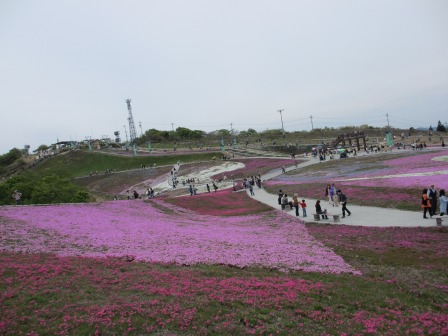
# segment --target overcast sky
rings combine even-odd
[[[137,134],[151,128],[166,130],[179,127],[209,131],[225,128],[242,131],[251,128],[261,130],[281,128],[280,109],[286,131],[310,130],[312,121],[314,128],[368,124],[374,126],[386,126],[388,117],[390,126],[404,128],[437,125],[437,120],[448,123],[448,0],[360,0],[354,1],[290,0],[254,1],[234,0],[143,1],[87,0],[0,0],[0,93],[1,133],[0,154],[29,144],[32,149],[61,140],[82,140],[87,137],[100,138],[119,130],[125,139],[125,124],[129,135],[126,99],[131,98]]]

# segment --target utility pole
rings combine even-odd
[[[313,131],[313,117],[311,114],[309,118],[311,119],[311,127]]]
[[[126,127],[126,125],[123,126],[125,130],[126,140],[126,144],[128,141],[128,137]]]
[[[142,124],[140,120],[139,124],[141,132],[141,137],[143,137],[142,126]]]
[[[284,109],[278,109],[280,110],[276,110],[280,113],[282,128],[283,138],[285,138],[285,133],[282,117],[282,111],[286,110]]]

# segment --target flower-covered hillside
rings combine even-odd
[[[412,151],[381,155],[371,154],[366,156],[352,157],[340,160],[329,160],[319,164],[318,168],[311,166],[276,177],[265,184],[270,192],[276,192],[279,188],[288,193],[298,192],[300,196],[318,199],[324,198],[326,185],[334,183],[336,187],[343,190],[350,197],[350,202],[354,204],[396,208],[410,210],[420,210],[420,196],[422,189],[434,183],[438,189],[448,189],[448,163],[442,159],[448,153],[445,149],[430,152]]]
[[[0,250],[4,252],[43,253],[53,253],[60,256],[117,257],[129,256],[139,261],[182,264],[219,264],[239,267],[256,266],[289,270],[300,270],[333,273],[357,272],[345,263],[343,259],[308,234],[304,225],[292,217],[277,211],[268,212],[257,215],[226,217],[206,216],[181,208],[170,205],[162,201],[146,202],[138,201],[121,201],[91,204],[79,204],[48,206],[6,207],[0,208],[1,234]]]
[[[204,193],[192,196],[174,197],[173,198],[169,197],[164,198],[165,201],[183,208],[189,209],[204,215],[221,216],[238,216],[250,214],[255,214],[273,211],[271,207],[247,197],[247,193],[243,192],[235,192],[230,189],[220,190],[216,192]]]

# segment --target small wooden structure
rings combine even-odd
[[[331,146],[334,147],[338,146],[340,144],[343,146],[347,146],[346,142],[348,142],[349,147],[353,147],[353,141],[355,141],[356,147],[359,152],[360,150],[360,140],[364,141],[363,142],[363,148],[367,148],[366,140],[366,136],[365,136],[363,131],[355,131],[353,132],[340,134],[332,143]]]

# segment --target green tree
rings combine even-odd
[[[161,141],[163,140],[163,136],[162,136],[160,131],[156,129],[151,129],[146,131],[143,137],[143,142],[148,141],[156,142],[157,141]]]
[[[21,174],[23,175],[18,175],[11,178],[7,179],[4,183],[0,184],[0,205],[14,204],[14,200],[12,198],[12,194],[16,189],[22,193],[22,204],[29,204],[30,202],[31,194],[34,187],[34,183],[32,175],[28,174]]]
[[[0,155],[0,166],[5,166],[9,165],[13,163],[17,160],[22,157],[22,152],[20,149],[14,148],[7,153],[2,155]]]
[[[73,203],[85,203],[89,202],[90,198],[90,194],[87,191],[81,190],[77,192],[76,193],[74,196],[71,201]]]
[[[274,138],[275,137],[279,137],[283,135],[283,133],[281,129],[274,129],[272,130],[266,130],[262,132],[260,132],[260,135],[264,137],[270,137]]]
[[[191,137],[192,131],[190,129],[182,127],[178,127],[177,129],[176,127],[176,133],[180,139],[190,139]]]
[[[226,129],[221,129],[216,131],[215,130],[215,134],[219,137],[222,137],[227,138],[225,137],[230,137],[231,135],[230,131]]]
[[[68,203],[72,201],[78,191],[81,189],[75,185],[67,178],[61,177],[57,175],[53,174],[48,176],[44,177],[38,182],[36,184],[32,192],[31,201],[34,204],[41,204],[64,203]]]
[[[204,136],[205,138],[206,132],[199,130],[193,130],[191,133],[191,138],[194,139],[202,139]]]
[[[250,128],[246,131],[242,131],[239,133],[239,137],[251,137],[259,135],[257,134],[259,133],[255,130]]]
[[[42,150],[48,150],[50,147],[44,144],[41,145],[35,150],[32,152],[36,153]]]
[[[447,131],[446,127],[442,124],[440,120],[439,119],[438,124],[436,130],[436,131],[441,132],[447,132]]]

